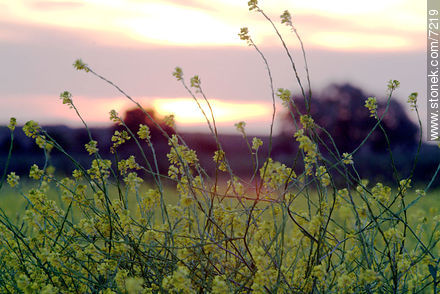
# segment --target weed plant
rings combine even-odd
[[[210,176],[199,163],[196,152],[190,149],[178,133],[171,135],[162,130],[170,145],[168,174],[160,174],[148,126],[140,125],[137,133],[132,132],[114,109],[110,113],[110,120],[127,128],[115,132],[112,138],[113,160],[101,158],[97,143],[89,131],[90,142],[84,146],[93,158],[92,166],[82,166],[73,158],[34,121],[27,122],[22,130],[44,150],[45,166],[32,165],[29,176],[36,184],[28,191],[14,172],[7,173],[7,163],[0,186],[6,181],[27,203],[25,213],[17,220],[9,218],[4,210],[0,211],[0,287],[2,293],[339,293],[436,293],[439,287],[440,215],[428,219],[429,214],[411,218],[413,205],[429,191],[439,169],[423,190],[412,190],[411,180],[417,156],[408,177],[401,178],[393,165],[396,186],[389,187],[379,183],[369,183],[358,174],[352,158],[375,130],[383,131],[382,121],[388,109],[379,116],[375,97],[366,98],[365,105],[376,125],[362,143],[353,152],[340,154],[335,144],[325,145],[332,136],[321,126],[317,125],[308,113],[300,113],[292,102],[291,92],[286,89],[274,89],[270,67],[267,60],[250,36],[247,28],[242,28],[238,36],[257,51],[265,64],[272,94],[273,112],[268,152],[263,162],[258,155],[262,142],[259,138],[247,138],[244,121],[235,124],[249,148],[249,162],[253,167],[253,173],[244,180],[235,175],[219,140],[215,118],[198,75],[186,80],[182,70],[178,66],[173,74],[200,107],[199,99],[203,99],[209,107],[209,113],[201,110],[218,147],[212,157],[217,170]],[[301,119],[293,138],[299,146],[294,165],[289,167],[271,159],[272,136],[276,101],[278,97],[293,117]],[[284,41],[275,24],[258,5],[257,0],[250,0],[248,9],[259,13],[272,25],[284,49],[296,80],[307,105],[312,97],[308,68],[306,86],[301,80],[295,64]],[[57,148],[77,166],[70,177],[56,178],[50,164],[50,150]],[[121,89],[78,59],[73,66],[107,82],[141,109],[140,105]],[[118,149],[129,139],[136,143],[143,156],[122,158],[118,157]],[[286,10],[281,16],[281,23],[289,26],[300,43],[306,66],[307,62],[303,44],[289,14]],[[71,108],[88,128],[68,91],[60,95],[62,102]],[[387,84],[388,105],[400,82],[393,80]],[[413,92],[407,101],[418,116],[417,94]],[[147,189],[137,171],[148,174],[154,181]],[[179,199],[170,203],[169,184],[174,186]],[[16,119],[10,121],[12,152]],[[344,186],[335,185],[334,175],[345,177]],[[60,194],[60,201],[55,201],[47,196],[52,190]],[[147,157],[143,151],[151,148],[152,157]],[[174,128],[173,116],[165,120]],[[301,165],[304,170],[297,175],[294,170]]]

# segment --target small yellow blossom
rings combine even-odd
[[[416,92],[412,93],[411,93],[408,98],[407,102],[410,106],[410,108],[411,110],[415,110],[417,107],[417,101],[418,93]]]
[[[367,190],[365,190],[369,182],[369,180],[367,179],[362,179],[360,183],[361,184],[357,186],[356,189],[358,192],[358,193],[362,194]]]
[[[90,70],[88,66],[80,59],[77,59],[73,65],[77,70],[83,70],[87,72],[91,71]]]
[[[141,178],[139,178],[135,172],[131,172],[124,178],[124,182],[129,186],[130,190],[134,192],[138,189],[140,185],[143,181]]]
[[[388,89],[390,90],[394,90],[400,86],[400,82],[396,80],[390,80],[388,83]]]
[[[73,169],[72,175],[76,180],[80,180],[84,175],[82,171],[75,169],[74,171]]]
[[[216,150],[213,157],[214,162],[217,164],[219,170],[221,171],[225,171],[227,170],[227,166],[225,160],[225,152],[222,150]]]
[[[39,167],[35,164],[34,163],[31,167],[29,175],[29,177],[33,179],[38,180],[43,176],[44,172],[44,171],[39,169]]]
[[[200,89],[201,81],[198,75],[193,76],[190,80],[190,84],[192,88],[193,87],[197,89]]]
[[[135,157],[132,155],[127,159],[125,160],[123,159],[118,162],[118,170],[119,170],[121,175],[125,175],[128,171],[130,169],[134,169],[138,170],[141,169],[140,165],[135,161]]]
[[[174,73],[173,71],[173,76],[175,76],[178,81],[181,81],[183,78],[183,72],[181,68],[180,67],[176,67]]]
[[[35,138],[35,140],[36,144],[42,149],[44,149],[48,152],[50,152],[53,148],[54,147],[52,143],[46,140],[46,137],[43,135],[41,135]]]
[[[72,94],[70,92],[66,91],[65,91],[60,94],[60,99],[61,99],[63,104],[65,104],[69,106],[69,108],[71,108],[73,107],[72,104],[73,103],[72,98]]]
[[[291,15],[288,10],[287,11],[286,9],[280,17],[281,19],[281,23],[284,24],[291,26],[293,25],[292,22],[292,20]]]
[[[236,130],[242,134],[244,137],[245,135],[245,129],[246,123],[243,121],[239,121],[241,122],[235,123]]]
[[[296,132],[294,136],[299,143],[300,143],[299,148],[303,150],[306,154],[305,159],[304,157],[305,167],[305,171],[307,175],[312,175],[312,172],[313,164],[317,162],[318,152],[316,144],[312,142],[312,141],[308,136],[304,135],[304,129],[301,129]]]
[[[127,141],[131,138],[125,130],[124,130],[120,132],[117,129],[114,133],[114,134],[111,139],[112,142],[114,142],[112,147],[111,148],[111,152],[114,153],[117,147],[121,145]]]
[[[300,121],[304,128],[306,129],[310,129],[314,127],[314,122],[313,118],[309,115],[301,115],[300,117]]]
[[[119,118],[119,114],[114,110],[112,110],[109,112],[110,116],[110,120],[114,122],[115,123],[121,124],[119,123],[121,123],[121,119]]]
[[[250,11],[257,9],[258,9],[258,0],[251,0],[249,1],[248,2],[248,6]]]
[[[401,180],[399,183],[401,194],[401,196],[405,195],[407,193],[407,189],[410,188],[411,188],[411,179],[403,179],[405,180]]]
[[[151,139],[151,136],[149,127],[143,124],[140,124],[139,127],[139,129],[137,133],[140,139],[148,141]]]
[[[403,238],[402,232],[401,232],[397,229],[393,227],[384,232],[384,235],[386,239],[390,242],[398,242],[402,240]]]
[[[259,138],[254,137],[252,141],[252,149],[256,151],[259,149],[259,146],[260,148],[263,144],[262,140]]]
[[[183,195],[181,195],[180,202],[182,206],[182,207],[186,207],[190,206],[193,202],[193,199],[191,195],[185,194]]]
[[[8,128],[12,131],[14,131],[17,123],[16,118],[12,117],[10,119],[10,124],[9,122]]]
[[[10,172],[12,173],[8,174],[7,179],[7,183],[12,187],[16,187],[14,186],[18,185],[20,177],[18,175],[17,176],[15,172]]]
[[[343,159],[342,158],[343,163],[349,165],[349,164],[353,164],[354,162],[353,163],[353,159],[352,155],[344,152],[342,155]]]
[[[249,35],[249,31],[247,27],[244,27],[240,29],[240,33],[238,35],[241,40],[246,41],[246,42],[250,47],[252,44],[252,40]]]
[[[377,117],[377,101],[375,97],[370,97],[366,100],[365,105],[365,106],[370,112],[370,117],[378,118]]]
[[[27,136],[31,138],[36,138],[38,133],[39,133],[41,128],[40,127],[37,122],[36,122],[32,120],[27,122],[26,122],[24,126],[23,127],[23,131],[25,134]]]
[[[373,187],[371,191],[375,199],[383,203],[387,202],[389,199],[391,195],[391,188],[387,186],[385,186],[381,183],[377,183],[375,187]]]
[[[149,189],[144,195],[144,196],[141,200],[141,206],[143,206],[143,209],[147,210],[151,210],[152,209],[157,205],[159,204],[160,200],[160,193],[158,190],[154,189]]]
[[[287,89],[279,88],[277,91],[276,95],[282,100],[282,104],[287,107],[289,104],[291,100],[292,95],[290,91]]]
[[[110,173],[109,168],[110,170],[111,165],[111,161],[109,160],[93,159],[91,168],[87,170],[87,172],[93,180],[94,179],[101,179],[101,178],[105,179],[109,177]]]
[[[426,194],[424,190],[417,189],[416,191],[415,191],[418,196],[421,197],[425,196]]]
[[[89,153],[89,155],[91,155],[96,153],[100,150],[97,147],[98,142],[94,140],[91,140],[89,143],[85,144],[85,148]]]
[[[327,171],[325,166],[319,166],[316,171],[315,176],[320,180],[321,184],[325,187],[329,185],[330,185],[331,181],[329,173]]]
[[[165,116],[164,121],[165,124],[170,127],[173,128],[175,127],[175,116],[173,114]]]

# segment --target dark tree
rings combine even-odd
[[[354,87],[349,84],[342,85],[332,85],[325,90],[321,96],[313,96],[310,105],[310,114],[316,123],[327,130],[332,136],[340,152],[351,152],[360,144],[374,126],[376,122],[364,105],[366,100],[369,96],[364,94],[359,88]],[[391,143],[392,148],[396,147],[411,148],[415,146],[417,139],[418,128],[409,118],[401,105],[396,100],[391,100],[388,110],[382,122],[383,127]],[[374,152],[385,152],[387,146],[386,139],[381,130],[377,128],[367,142],[367,144]],[[282,128],[282,132],[284,136],[291,136],[296,130],[291,114],[286,114]],[[305,103],[302,97],[294,97],[293,101],[300,113],[305,114],[306,112]],[[385,101],[378,102],[378,112],[380,117],[384,112],[387,105]],[[331,144],[326,135],[321,131],[317,130],[318,135],[328,144]],[[294,111],[296,121],[300,126],[299,119],[299,115]]]
[[[139,129],[139,125],[142,124],[146,125],[149,127],[152,139],[152,141],[159,140],[165,135],[161,131],[157,125],[158,125],[169,135],[174,133],[173,129],[167,125],[158,117],[153,109],[145,109],[145,112],[149,114],[149,115],[154,121],[154,122],[146,115],[142,109],[138,108],[134,108],[126,111],[123,119],[125,123],[132,132],[136,134]],[[118,129],[123,129],[123,127],[119,126]]]
[[[155,111],[151,109],[145,109],[145,113],[142,109],[136,108],[125,111],[123,119],[124,122],[131,131],[137,138],[140,123],[149,127],[151,137],[150,141],[154,147],[154,155],[149,145],[143,140],[139,140],[140,143],[146,158],[144,158],[141,151],[133,139],[129,140],[118,148],[118,153],[121,158],[126,158],[133,154],[137,161],[144,166],[149,165],[151,166],[154,172],[156,172],[155,168],[154,157],[155,157],[159,168],[159,172],[163,173],[167,171],[169,164],[166,154],[171,150],[168,144],[168,140],[163,131],[169,136],[175,133],[173,129],[164,123],[163,119],[156,115]],[[121,125],[114,125],[113,130],[125,131],[125,127]],[[149,178],[148,174],[144,174],[145,178]],[[146,159],[149,163],[145,162]]]

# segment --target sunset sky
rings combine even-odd
[[[253,39],[266,55],[273,72],[275,87],[285,87],[297,94],[299,90],[287,59],[270,25],[260,14],[248,11],[247,0],[45,0],[0,0],[0,124],[6,124],[12,115],[22,123],[33,118],[44,124],[66,124],[77,127],[81,121],[58,98],[61,91],[68,90],[87,121],[92,125],[104,125],[108,123],[108,112],[113,108],[122,113],[132,105],[111,87],[89,74],[75,71],[71,64],[79,57],[96,71],[116,83],[134,98],[146,106],[154,107],[161,116],[174,111],[180,130],[208,131],[203,118],[188,94],[171,74],[176,65],[182,67],[187,79],[196,74],[201,77],[202,86],[213,105],[217,121],[222,131],[232,132],[234,123],[243,120],[247,121],[249,131],[263,135],[268,133],[272,107],[269,84],[264,65],[257,53],[240,40],[237,34],[242,26],[247,26]],[[282,0],[260,0],[259,5],[274,21],[283,33],[304,81],[304,66],[297,41],[287,28],[280,24],[279,16],[286,8],[292,13],[294,23],[301,35],[307,51],[313,90],[320,93],[328,84],[349,82],[361,88],[369,95],[384,96],[388,79],[398,79],[402,86],[396,94],[397,99],[404,102],[411,92],[418,91],[422,101],[426,97],[425,70],[425,4],[414,0],[376,0],[364,1],[342,0],[312,0],[304,1]],[[279,117],[284,109],[278,104]],[[421,110],[425,110],[425,104],[420,103]]]

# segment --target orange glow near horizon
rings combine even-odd
[[[22,101],[27,97],[19,97],[16,99],[0,99],[0,114],[2,114],[1,109],[7,109],[12,112],[17,114],[16,116],[20,125],[26,121],[33,119],[44,124],[64,124],[74,126],[82,126],[81,121],[74,110],[62,104],[60,100],[53,97],[39,96],[26,103],[30,108],[39,109],[39,113],[23,113],[22,108]],[[254,122],[269,122],[272,114],[272,105],[267,103],[247,101],[236,102],[224,101],[216,99],[209,99],[217,125],[232,126],[237,122],[241,121]],[[196,103],[192,98],[143,98],[135,99],[147,108],[152,107],[161,118],[167,115],[174,114],[177,126],[187,127],[190,126],[207,126],[206,120]],[[74,96],[74,103],[83,118],[88,124],[105,126],[112,124],[109,118],[109,111],[115,109],[123,119],[126,110],[136,107],[136,106],[123,97],[105,98],[96,98],[81,96]],[[212,122],[211,114],[205,101],[199,101],[210,121]],[[4,114],[2,123],[7,124],[10,118]]]
[[[49,0],[1,1],[0,17],[2,21],[71,29],[81,29],[83,33],[88,31],[106,43],[120,46],[122,40],[131,40],[130,45],[136,44],[140,47],[145,45],[176,46],[243,46],[237,35],[241,26],[248,26],[254,41],[270,46],[280,43],[273,38],[274,32],[270,26],[259,13],[249,12],[247,8],[247,0],[212,0],[208,2],[200,0],[182,0],[178,2],[163,0],[140,1],[136,0]],[[299,23],[294,23],[298,27],[308,48],[321,48],[355,50],[373,49],[396,50],[420,49],[413,39],[415,34],[424,36],[425,28],[423,6],[411,0],[392,0],[386,1],[374,0],[364,3],[358,3],[348,0],[313,0],[294,3],[293,8],[291,2],[287,0],[261,1],[261,6],[281,29],[278,16],[286,8],[294,11],[294,21],[302,16],[313,16],[313,20],[308,21],[306,17]],[[3,32],[0,37],[7,39],[10,35]],[[330,16],[338,21],[334,22],[327,20]],[[329,33],[323,34],[322,27]]]
[[[263,103],[257,102],[228,102],[215,99],[209,99],[216,123],[220,124],[227,123],[233,123],[244,120],[247,121],[264,120],[271,116],[272,112],[272,108]],[[176,123],[184,125],[193,124],[206,124],[206,119],[195,101],[191,98],[164,98],[160,99],[155,99],[152,103],[153,108],[162,116],[173,114],[175,115]],[[210,110],[206,102],[201,99],[199,102],[207,117],[212,123],[212,118]]]

